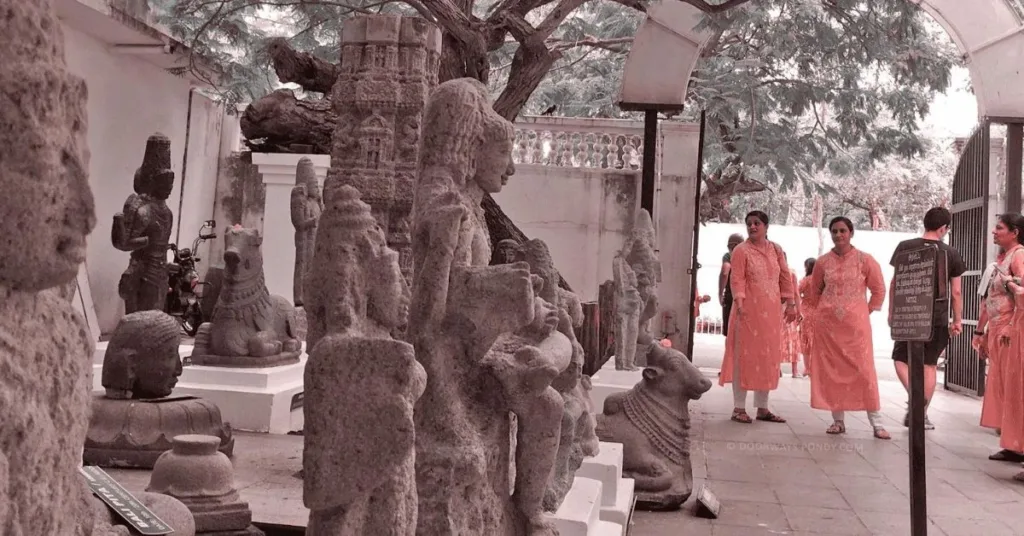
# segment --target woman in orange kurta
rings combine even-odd
[[[993,240],[1001,250],[988,274],[988,284],[983,306],[972,343],[982,358],[987,360],[988,372],[981,416],[981,426],[1000,430],[1000,444],[1002,450],[990,456],[991,460],[1017,462],[1024,461],[1024,431],[1020,428],[1024,413],[1020,398],[1022,386],[1020,375],[1020,356],[1016,348],[1024,334],[1020,330],[1019,320],[1015,323],[1021,298],[1015,299],[1009,291],[1013,288],[1009,283],[1011,278],[1024,276],[1024,225],[1021,215],[1000,215],[993,232]]]
[[[731,290],[734,299],[719,385],[733,384],[734,406],[732,420],[745,423],[753,422],[746,410],[746,391],[755,391],[754,402],[757,420],[781,423],[786,421],[767,409],[768,392],[778,387],[782,345],[783,322],[793,322],[796,317],[796,307],[793,299],[795,290],[780,246],[766,239],[769,218],[764,212],[754,211],[745,218],[749,238],[734,249],[732,255]],[[783,301],[786,305],[785,312],[779,306]]]
[[[826,431],[830,434],[841,434],[846,432],[844,417],[845,411],[866,411],[876,439],[891,439],[881,422],[879,391],[874,361],[872,334],[869,318],[870,313],[880,310],[884,300],[886,288],[879,264],[873,257],[854,248],[850,242],[854,232],[852,222],[846,217],[837,217],[830,222],[829,227],[835,247],[816,261],[807,301],[815,306],[815,324],[812,360],[814,372],[811,378],[811,406],[816,409],[831,410],[834,422]],[[865,296],[870,290],[870,300]]]
[[[811,376],[811,359],[810,357],[813,345],[813,335],[814,307],[806,301],[812,282],[812,275],[816,260],[811,258],[805,260],[804,264],[805,270],[805,276],[800,282],[798,288],[798,293],[801,299],[799,324],[800,332],[800,347],[804,362],[804,376]]]
[[[799,366],[801,347],[799,328],[798,322],[793,322],[785,323],[782,341],[783,363],[790,363],[791,369],[792,377],[797,378],[801,377],[799,373]],[[801,314],[802,308],[799,292],[794,292],[794,302],[796,306],[797,317],[799,318]],[[795,271],[790,270],[793,289],[798,289],[797,278]],[[783,305],[783,311],[785,311],[785,305]]]

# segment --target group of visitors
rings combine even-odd
[[[881,311],[887,290],[879,263],[870,255],[855,248],[851,242],[856,230],[851,220],[841,215],[828,222],[833,248],[823,256],[805,261],[805,277],[798,283],[781,247],[768,239],[769,218],[763,211],[753,211],[746,216],[747,239],[735,234],[729,240],[729,252],[724,259],[719,294],[725,316],[726,347],[719,384],[733,383],[734,407],[731,420],[743,423],[762,421],[783,424],[786,420],[768,409],[768,393],[778,387],[782,362],[790,362],[794,377],[798,377],[799,354],[805,357],[804,373],[811,378],[810,407],[832,412],[832,423],[825,431],[830,434],[846,433],[845,412],[865,410],[875,438],[891,439],[882,422],[870,315]],[[889,264],[903,251],[933,245],[942,251],[947,268],[936,272],[949,280],[935,283],[937,289],[932,341],[925,343],[896,343],[893,352],[897,375],[909,391],[907,352],[922,352],[926,366],[926,406],[935,389],[936,365],[951,336],[962,332],[960,277],[967,269],[957,252],[943,242],[953,218],[946,208],[935,207],[924,216],[925,235],[899,243]],[[975,344],[993,360],[1002,362],[1008,353],[1016,350],[1016,338],[1005,329],[1014,313],[1011,296],[1024,296],[1024,255],[1015,255],[1024,239],[1024,217],[1002,216],[994,234],[1003,252],[992,285],[999,288],[1002,301],[987,307],[978,333],[991,335],[975,337]],[[1024,462],[1024,397],[1019,410],[1010,413],[999,392],[985,398],[989,425],[1004,427],[1004,456]],[[1016,367],[1003,368],[1003,381],[1011,381],[1006,374],[1015,374],[1015,382],[1024,379],[1024,368],[1017,359]],[[748,390],[754,392],[755,418],[746,411]],[[1007,428],[1015,425],[1020,432],[1007,447]]]

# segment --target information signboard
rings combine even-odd
[[[935,283],[938,257],[937,248],[929,246],[918,249],[902,252],[895,257],[894,293],[891,297],[892,307],[891,338],[896,341],[928,341],[932,339],[933,319],[936,287]]]
[[[91,491],[139,534],[145,536],[161,536],[174,533],[173,529],[159,518],[136,498],[99,467],[91,466],[80,467],[80,472],[84,475]]]

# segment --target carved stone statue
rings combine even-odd
[[[317,229],[323,206],[319,184],[312,161],[308,158],[303,158],[298,161],[296,176],[296,185],[291,192],[291,220],[295,230],[295,264],[293,290],[295,307],[301,307],[304,303],[303,283],[309,266],[312,260]]]
[[[193,396],[170,397],[182,369],[179,353],[180,325],[174,317],[160,311],[140,311],[123,317],[112,335],[103,361],[102,384],[107,393],[93,397],[89,429],[85,444],[84,460],[87,464],[111,467],[151,468],[162,453],[172,448],[172,440],[176,435],[191,434],[213,435],[220,439],[219,449],[227,455],[232,455],[234,443],[230,427],[222,422],[219,408],[209,401]]]
[[[616,284],[618,320],[615,335],[616,370],[636,370],[637,366],[645,363],[635,361],[636,346],[645,346],[653,340],[649,325],[658,311],[657,285],[661,280],[661,266],[656,254],[657,244],[651,215],[645,210],[640,210],[635,220],[622,250],[613,261],[614,280]]]
[[[558,339],[563,338],[569,342],[569,356],[552,353],[550,357],[552,363],[559,367],[559,372],[552,382],[552,387],[561,397],[562,412],[558,445],[554,461],[554,470],[544,496],[544,508],[548,511],[556,511],[571,487],[576,470],[580,467],[585,456],[595,456],[598,452],[598,441],[594,432],[594,418],[579,391],[584,359],[583,347],[576,339],[574,326],[582,324],[583,319],[582,308],[577,297],[571,292],[558,288],[558,274],[546,244],[540,240],[530,240],[523,244],[508,244],[509,240],[504,240],[497,247],[503,247],[506,258],[513,262],[525,262],[529,264],[531,273],[539,277],[543,284],[535,289],[535,299],[554,310],[550,318]],[[494,347],[499,348],[505,341],[504,335]],[[531,423],[520,423],[528,428]],[[546,346],[553,346],[549,341]]]
[[[263,268],[262,238],[259,232],[236,225],[225,232],[224,275],[223,285],[211,321],[199,327],[191,360],[193,364],[218,366],[265,367],[298,362],[302,344],[296,337],[295,308],[285,298],[270,294],[266,286]]]
[[[548,313],[536,302],[528,264],[488,266],[491,254],[481,203],[485,192],[498,193],[514,169],[511,163],[513,126],[492,110],[485,85],[467,77],[442,83],[431,94],[423,119],[418,181],[415,193],[412,226],[414,274],[408,336],[430,380],[415,409],[417,482],[419,498],[418,535],[457,534],[464,536],[537,536],[558,534],[543,515],[542,500],[552,468],[562,403],[548,388],[558,369],[545,361],[549,349],[526,346],[507,359],[507,353],[487,354],[499,337],[530,325],[539,333],[548,330]],[[535,433],[546,429],[551,435],[515,453],[511,448],[511,411]],[[542,329],[534,323],[538,308],[542,309]],[[514,493],[508,472],[515,462]],[[525,453],[549,453],[532,460]]]
[[[305,369],[303,499],[311,514],[306,532],[310,536],[374,536],[378,535],[411,536],[416,533],[417,501],[414,455],[415,440],[413,411],[416,400],[422,395],[427,379],[422,366],[416,361],[412,345],[392,338],[389,332],[406,324],[410,293],[399,266],[399,254],[387,246],[385,235],[355,188],[344,186],[331,191],[317,237],[316,254],[305,285],[309,288],[310,356]]]
[[[86,324],[60,289],[75,280],[86,251],[86,237],[96,225],[93,197],[88,185],[86,86],[82,80],[67,73],[61,24],[50,0],[5,3],[0,21],[0,169],[0,279],[0,469],[0,535],[128,536],[128,528],[116,526],[90,493],[78,471],[88,420],[91,358],[94,346]],[[181,525],[181,536],[191,536],[188,526]]]
[[[687,500],[692,491],[693,481],[690,451],[688,402],[699,398],[711,388],[711,382],[678,350],[652,343],[641,349],[647,364],[642,373],[642,380],[629,391],[610,395],[605,401],[602,415],[597,416],[597,434],[602,441],[622,443],[624,452],[623,477],[635,479],[638,507],[650,509],[675,509]]]
[[[173,223],[173,216],[166,202],[173,188],[174,173],[170,168],[170,140],[162,134],[157,133],[148,138],[141,168],[137,169],[133,182],[135,193],[128,197],[121,213],[114,214],[111,235],[112,244],[119,250],[131,252],[129,266],[122,276],[117,289],[125,303],[126,314],[144,310],[164,310],[168,277],[166,264],[167,250]]]

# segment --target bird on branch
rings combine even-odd
[[[552,105],[540,114],[542,115],[540,116],[552,116],[553,114],[557,109],[557,105]]]

